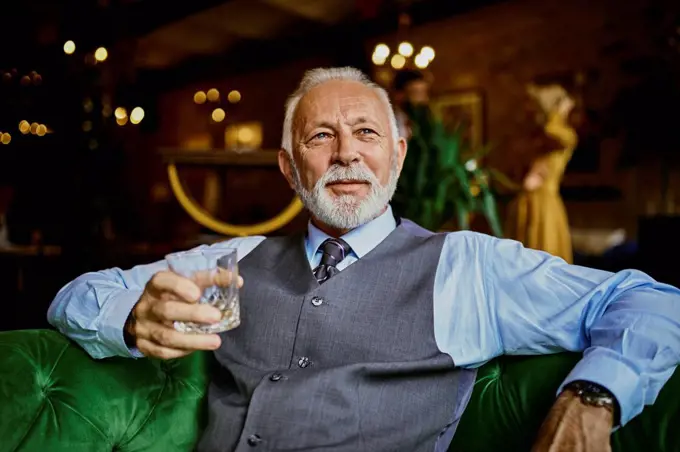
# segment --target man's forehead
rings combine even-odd
[[[309,116],[332,115],[340,112],[346,115],[358,115],[370,113],[374,115],[383,108],[382,103],[376,94],[375,91],[359,83],[339,83],[329,82],[311,90],[301,99],[298,110],[299,115],[299,119],[310,119]]]
[[[381,106],[378,101],[366,96],[337,95],[327,95],[319,97],[308,102],[303,110],[304,116],[313,115],[314,116],[325,113],[332,115],[336,114],[340,112],[345,115],[371,113],[375,114]]]

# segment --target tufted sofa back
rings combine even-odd
[[[44,330],[0,332],[0,451],[96,452],[101,451],[191,451],[205,422],[203,405],[210,367],[214,365],[211,353],[196,353],[176,361],[136,360],[119,358],[94,361],[75,345],[56,332]],[[463,451],[529,450],[536,432],[555,397],[555,389],[579,357],[571,353],[541,357],[497,359],[480,369],[473,397],[464,415],[450,450]],[[615,451],[680,451],[680,376],[676,374],[662,392],[656,404],[614,435],[612,441]]]
[[[203,423],[201,405],[206,391],[209,360],[210,355],[197,353],[181,360],[164,362],[155,360],[110,359],[94,361],[81,349],[56,332],[46,329],[0,333],[0,451],[66,451],[70,452],[123,451],[191,451]]]

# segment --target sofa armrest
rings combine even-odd
[[[120,450],[151,451],[169,451],[192,450],[203,427],[202,406],[208,383],[208,373],[204,368],[210,363],[210,354],[196,353],[180,360],[162,362],[157,360],[116,358],[95,361],[76,345],[57,332],[48,330],[0,332],[0,451],[51,451],[86,452]]]
[[[555,400],[557,391],[561,383],[582,356],[575,353],[563,353],[555,355],[522,357],[505,356],[490,362],[479,369],[472,397],[462,417],[449,451],[463,450],[467,452],[499,450],[526,451],[530,450],[539,429]],[[612,435],[612,447],[614,452],[665,451],[680,451],[680,431],[669,426],[680,425],[680,372],[675,372],[659,395],[654,405],[645,407],[642,413]]]

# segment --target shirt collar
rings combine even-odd
[[[396,221],[393,215],[391,207],[388,205],[386,211],[376,218],[365,224],[352,230],[341,237],[344,240],[349,244],[356,257],[360,259],[384,240],[396,227]],[[319,229],[310,221],[308,224],[308,230],[306,242],[307,259],[311,261],[314,256],[323,242],[331,237]]]

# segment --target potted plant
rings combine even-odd
[[[494,235],[503,236],[494,195],[489,185],[489,172],[479,164],[488,151],[488,147],[476,150],[467,148],[461,129],[449,130],[435,117],[427,106],[406,105],[405,111],[409,119],[410,133],[409,148],[393,203],[395,210],[405,217],[430,230],[439,231],[454,218],[458,229],[469,229],[472,215],[482,214]]]

